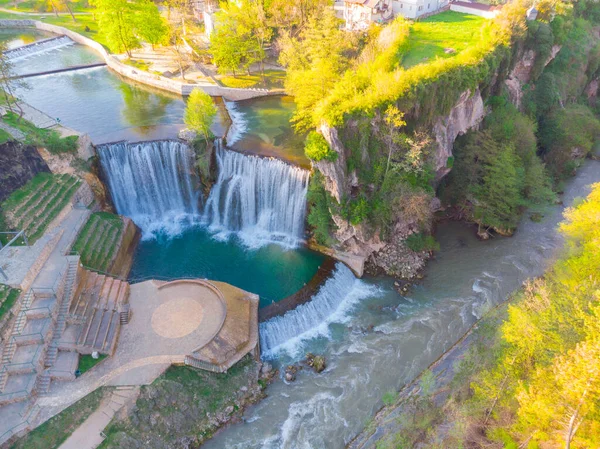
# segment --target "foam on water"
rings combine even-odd
[[[76,43],[66,36],[62,36],[54,39],[44,40],[32,44],[6,51],[5,54],[11,61],[15,61],[57,50],[67,46],[70,46]]]
[[[151,238],[159,233],[178,234],[191,224],[198,221],[200,216],[199,208],[200,194],[196,186],[198,181],[193,170],[192,154],[187,145],[177,141],[152,141],[132,144],[121,142],[99,146],[98,152],[104,173],[107,179],[113,201],[118,213],[130,217],[141,228],[144,238]]]
[[[227,133],[226,138],[227,145],[231,146],[237,142],[247,133],[248,127],[248,123],[245,114],[239,110],[236,103],[231,101],[224,100],[224,103],[228,112],[232,122],[229,128]]]
[[[281,160],[246,155],[217,146],[216,155],[218,167],[218,180],[212,188],[204,210],[203,220],[215,234],[215,238],[227,239],[231,233],[236,233],[247,247],[256,248],[268,243],[276,243],[289,247],[295,247],[303,240],[307,190],[310,173],[306,170],[287,164]]]
[[[329,324],[336,322],[345,322],[348,318],[348,314],[359,301],[367,297],[372,297],[378,295],[378,288],[367,284],[355,277],[351,270],[341,263],[337,263],[333,276],[328,279],[311,301],[301,305],[281,316],[275,317],[265,322],[260,324],[260,337],[263,358],[273,358],[282,352],[286,352],[290,356],[295,357],[302,353],[302,346],[305,341],[321,336],[329,336]]]

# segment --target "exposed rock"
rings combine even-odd
[[[319,130],[329,145],[331,149],[338,154],[336,161],[332,162],[325,160],[318,161],[313,163],[316,168],[324,175],[325,181],[325,187],[339,203],[347,189],[346,157],[344,147],[339,138],[337,129],[331,127],[324,123],[319,128]]]
[[[595,105],[597,100],[599,85],[600,84],[598,79],[593,79],[586,87],[585,92],[584,92],[588,100],[588,104]]]
[[[41,172],[50,172],[50,169],[38,152],[35,147],[25,145],[15,141],[9,141],[0,145],[0,202],[4,201],[11,193],[24,185],[36,175]]]
[[[369,265],[370,271],[376,274],[379,269],[388,275],[404,279],[411,279],[416,277],[420,271],[424,268],[426,260],[430,257],[429,253],[424,251],[420,252],[415,252],[406,246],[403,236],[394,234],[392,241],[381,250],[371,255],[369,259]]]
[[[306,356],[305,363],[315,371],[315,372],[320,373],[326,368],[326,362],[324,357],[320,355],[315,355],[309,352]]]
[[[188,128],[184,128],[179,131],[178,136],[179,138],[188,142],[193,142],[196,138],[198,133],[195,131]]]
[[[301,369],[301,367],[296,365],[290,365],[286,367],[284,375],[284,379],[288,382],[292,382],[296,380],[296,376],[297,372]]]
[[[439,117],[434,124],[433,130],[436,140],[438,146],[438,150],[435,155],[434,163],[438,181],[451,171],[448,165],[448,160],[452,155],[452,149],[456,137],[470,130],[478,127],[483,119],[486,113],[481,93],[478,88],[473,94],[470,90],[465,91],[460,97],[458,101],[447,116]]]

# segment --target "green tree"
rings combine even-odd
[[[188,98],[186,108],[184,115],[184,121],[187,126],[197,132],[208,142],[211,135],[212,134],[210,128],[217,113],[217,109],[211,97],[206,93],[199,89],[194,89]]]
[[[137,24],[136,28],[138,36],[143,40],[151,44],[153,51],[155,46],[156,45],[162,43],[168,35],[168,29],[166,21],[162,18],[156,5],[150,1],[140,2],[139,8],[136,14],[136,18]]]
[[[216,14],[215,21],[217,25],[211,36],[211,50],[214,61],[221,73],[231,72],[236,76],[236,70],[243,68],[249,72],[252,64],[258,61],[262,64],[266,56],[264,46],[272,39],[272,30],[268,24],[262,1],[258,0],[242,0],[238,2],[232,2],[222,5],[221,10]]]
[[[91,4],[96,7],[100,32],[105,36],[110,49],[116,52],[126,52],[129,57],[131,57],[131,51],[141,46],[140,41],[136,33],[136,14],[137,8],[135,7],[139,0],[134,1],[122,0],[91,0]]]
[[[474,189],[478,200],[474,210],[474,216],[480,225],[492,227],[500,231],[511,232],[516,225],[519,214],[519,209],[522,205],[521,191],[522,183],[521,178],[522,174],[517,169],[518,164],[514,149],[510,144],[501,148],[497,154],[486,167],[486,172],[482,180],[482,184]]]
[[[281,51],[279,61],[288,69],[285,82],[286,91],[295,97],[297,109],[293,119],[298,130],[309,130],[318,124],[313,122],[313,112],[316,104],[320,101],[333,89],[343,72],[347,69],[349,62],[346,52],[351,47],[351,41],[346,33],[340,29],[340,20],[336,18],[334,11],[330,8],[325,8],[310,18],[297,37],[288,32],[283,35],[279,41]]]

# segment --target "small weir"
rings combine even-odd
[[[372,289],[355,277],[351,270],[343,264],[338,262],[332,277],[328,279],[310,301],[300,305],[294,309],[289,311],[282,316],[275,317],[260,324],[260,339],[262,354],[267,358],[275,356],[279,350],[285,350],[292,355],[297,351],[299,342],[303,339],[314,337],[320,334],[326,334],[328,325],[331,320],[340,318],[346,308],[351,306],[358,300],[373,294]]]
[[[207,201],[204,213],[204,221],[214,230],[229,232],[237,232],[244,241],[251,246],[260,245],[265,242],[275,242],[294,247],[303,239],[307,189],[310,173],[306,170],[290,165],[280,160],[246,155],[217,146],[216,154],[219,175]]]
[[[7,51],[4,54],[12,61],[58,49],[67,46],[74,45],[74,42],[66,36],[60,36],[42,40]]]
[[[98,153],[117,213],[131,217],[142,230],[146,238],[159,231],[175,234],[181,231],[182,227],[200,216],[199,207],[201,196],[193,166],[193,155],[187,145],[177,141],[154,141],[130,144],[123,142],[98,146]]]

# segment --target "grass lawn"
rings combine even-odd
[[[260,73],[253,73],[250,75],[244,74],[236,77],[230,76],[222,76],[219,80],[225,87],[236,88],[247,88],[251,87],[268,88],[283,88],[283,84],[285,79],[285,71],[268,69],[270,70],[265,70],[265,81],[264,83]]]
[[[488,21],[480,17],[451,11],[447,11],[414,23],[411,28],[409,38],[409,48],[402,60],[402,65],[406,68],[422,63],[431,61],[437,57],[442,58],[448,58],[464,50],[480,38],[483,26]],[[446,53],[444,49],[453,49],[454,53]]]
[[[22,15],[9,13],[0,11],[0,19],[31,20],[38,20],[55,25],[61,26],[79,33],[102,44],[105,48],[109,48],[102,35],[98,33],[98,25],[91,14],[89,15],[76,15],[76,22],[73,21],[69,14],[62,14],[58,17],[54,16],[55,15],[50,16],[23,14]]]
[[[78,368],[82,375],[83,374],[88,371],[107,357],[107,355],[103,354],[99,354],[99,358],[95,359],[90,355],[80,355]]]
[[[56,449],[84,422],[91,413],[97,409],[103,394],[103,389],[99,388],[35,429],[10,447],[10,449]]]

